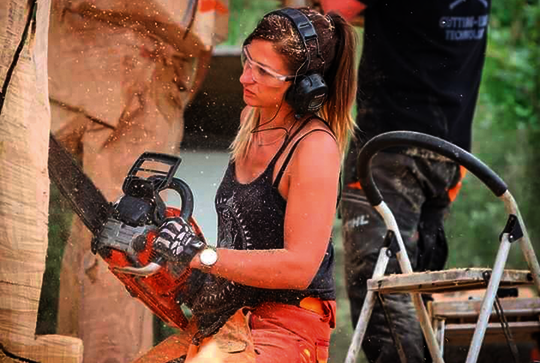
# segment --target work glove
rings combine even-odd
[[[165,220],[159,228],[157,233],[157,237],[154,243],[154,250],[167,261],[180,265],[187,268],[192,259],[203,249],[206,247],[206,243],[196,235],[189,223],[180,217],[172,217]]]

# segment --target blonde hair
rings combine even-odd
[[[238,160],[244,158],[247,154],[253,137],[252,130],[256,128],[260,116],[260,112],[258,108],[251,107],[247,106],[244,110],[241,115],[239,130],[235,138],[230,146],[231,158],[234,160]]]
[[[326,16],[307,8],[298,9],[304,12],[312,22],[317,32],[322,53],[326,61],[324,67],[324,78],[328,88],[328,95],[326,101],[316,115],[329,123],[331,130],[336,137],[339,149],[343,157],[350,136],[354,137],[355,122],[351,114],[356,92],[356,81],[355,50],[357,42],[356,34],[352,26],[336,13],[330,13]],[[277,45],[278,51],[286,57],[290,70],[298,69],[305,60],[306,50],[297,31],[293,31],[293,24],[285,17],[274,14],[262,19],[254,31],[249,35],[244,44],[249,44],[254,38],[269,41]],[[239,130],[230,147],[232,160],[237,160],[246,156],[252,141],[252,130],[258,126],[260,112],[257,108],[246,107],[241,116]],[[298,58],[299,50],[303,50],[303,57]]]

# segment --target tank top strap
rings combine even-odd
[[[280,148],[274,156],[268,165],[266,170],[273,170],[275,164],[279,158],[285,150],[289,144],[300,131],[307,125],[309,121],[316,117],[317,116],[311,116],[306,119],[297,130],[294,131],[293,134],[287,137],[286,138]]]
[[[274,188],[278,188],[279,184],[290,161],[291,160],[295,150],[299,144],[304,138],[313,133],[318,131],[327,133],[333,138],[335,139],[335,135],[331,131],[317,128],[312,130],[308,132],[297,140],[293,145],[282,165],[272,185]],[[329,125],[326,122],[324,123]]]

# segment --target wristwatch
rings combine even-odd
[[[218,255],[216,249],[211,247],[207,247],[200,253],[199,258],[202,266],[204,270],[208,270],[209,269],[216,263],[218,259]]]

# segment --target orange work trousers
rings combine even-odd
[[[299,306],[276,303],[264,303],[254,308],[246,308],[238,310],[216,334],[204,340],[197,346],[190,343],[196,330],[196,323],[192,321],[186,330],[178,333],[170,337],[139,358],[135,363],[150,363],[185,362],[197,361],[197,354],[208,345],[215,344],[220,349],[213,362],[240,363],[260,363],[279,362],[302,363],[327,363],[330,337],[332,331],[335,326],[335,318],[336,306],[335,301],[322,301],[311,297],[303,300]]]

